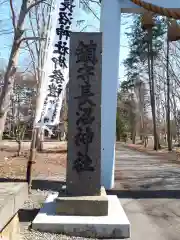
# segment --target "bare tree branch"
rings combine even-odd
[[[0,37],[2,35],[6,35],[11,34],[15,31],[12,30],[0,30]]]
[[[24,41],[35,40],[42,41],[46,40],[46,38],[34,37],[25,37],[21,39],[19,43],[20,44]]]
[[[15,12],[13,7],[13,3],[11,2],[14,0],[10,0],[10,7],[12,15],[12,22],[14,30],[15,32],[16,30],[16,17]]]
[[[83,0],[86,1],[87,5],[89,2],[98,4],[100,7],[101,3],[100,5],[100,0]]]
[[[36,63],[36,59],[33,51],[31,47],[30,46],[29,42],[27,41],[26,40],[26,44],[28,48],[30,56],[31,56],[33,68],[36,80],[37,78],[37,77],[36,74],[37,76],[35,61]]]
[[[31,12],[29,12],[29,19],[32,32],[34,37],[35,37],[36,34],[33,26],[32,17]],[[36,40],[35,45],[37,53],[39,52],[38,45],[37,46],[37,42]],[[39,32],[37,32],[39,37],[40,37]],[[37,23],[37,18],[36,21]]]
[[[0,5],[4,5],[3,4],[8,2],[8,0],[3,0],[5,1],[1,1],[0,4]]]
[[[36,1],[27,8],[26,13],[26,14],[34,7],[40,4],[40,3],[44,3],[50,6],[52,6],[47,2],[45,1],[47,0],[38,0]]]
[[[86,1],[87,0],[82,0],[81,3],[84,4],[84,5],[95,17],[97,19],[100,21],[100,19],[95,12],[94,12]],[[97,2],[96,1],[96,3],[97,3]]]

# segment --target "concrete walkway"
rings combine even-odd
[[[117,144],[116,155],[116,181],[115,188],[112,192],[118,195],[126,213],[131,223],[131,240],[180,240],[180,165],[164,162],[160,159],[154,156],[151,156],[124,148],[119,144]]]

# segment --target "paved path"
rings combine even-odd
[[[155,156],[151,156],[124,148],[117,143],[116,158],[116,181],[114,193],[118,195],[131,223],[131,229],[132,231],[131,240],[180,240],[180,165],[165,162]]]

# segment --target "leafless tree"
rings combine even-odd
[[[7,113],[9,109],[10,95],[13,89],[14,80],[14,76],[16,72],[17,68],[18,59],[19,59],[20,48],[25,41],[44,40],[37,36],[26,36],[25,33],[26,33],[25,28],[25,21],[30,11],[37,6],[42,3],[47,3],[48,5],[48,2],[44,0],[22,0],[22,2],[19,13],[17,15],[13,4],[13,0],[8,0],[9,5],[11,12],[13,31],[13,40],[10,52],[10,55],[7,66],[4,76],[4,81],[0,97],[0,134],[1,138],[3,133],[6,119]]]
[[[36,104],[36,108],[35,115],[38,110],[40,106],[40,90],[43,78],[43,71],[44,63],[46,59],[46,54],[45,50],[47,49],[48,45],[48,36],[51,19],[51,13],[53,6],[53,0],[49,0],[49,4],[48,5],[44,3],[35,6],[29,13],[29,20],[31,28],[32,33],[34,37],[38,36],[40,40],[34,41],[31,45],[28,40],[26,43],[32,62],[32,66],[36,81],[37,81],[37,87]],[[40,132],[35,128],[33,128],[32,137],[31,149],[30,151],[31,159],[34,159],[35,155],[35,150],[36,146],[40,151],[42,148],[42,141]],[[42,42],[41,39],[45,39]]]

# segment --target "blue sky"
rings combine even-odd
[[[128,22],[130,21],[122,15],[121,23],[121,27],[120,52],[120,61],[119,76],[120,80],[123,80],[125,72],[124,69],[123,63],[122,63],[125,58],[126,58],[129,51],[128,44],[128,40],[126,37],[125,32],[127,32],[127,27],[129,26]],[[99,31],[100,22],[90,11],[88,14],[85,12],[81,10],[82,11],[78,11],[76,15],[75,13],[75,18],[79,20],[85,20],[85,21],[82,25],[77,27],[75,30],[79,30],[80,32],[83,28],[83,31],[91,32],[92,31]],[[97,4],[91,4],[91,7],[94,13],[100,18],[100,10]],[[126,21],[126,25],[125,23]]]
[[[99,31],[99,27],[100,23],[98,19],[90,12],[89,13],[82,11],[84,10],[79,11],[78,9],[78,12],[75,12],[75,21],[73,24],[73,30],[78,31]],[[0,50],[0,67],[4,66],[9,56],[11,44],[12,44],[12,34],[1,34],[1,30],[0,31],[0,43],[1,41]],[[126,57],[128,53],[128,47],[126,35],[124,34],[128,25],[127,23],[125,26],[124,22],[128,20],[127,19],[125,20],[122,16],[121,33],[121,37],[120,58],[120,67],[119,76],[122,81],[124,74],[124,67],[122,63],[122,62]],[[12,23],[10,17],[10,11],[9,4],[5,4],[0,7],[0,29],[8,30],[12,30]],[[27,51],[22,50],[20,55],[19,62],[19,67],[21,68],[25,68],[28,63]],[[97,6],[97,4],[92,4],[92,9],[95,14],[100,18],[100,10]],[[14,6],[17,13],[19,11],[18,6],[20,6],[20,4],[21,0],[14,0]],[[84,20],[84,24],[83,22],[80,26],[75,26],[77,21],[78,20]]]
[[[2,67],[2,65],[6,64],[9,56],[12,43],[13,36],[12,32],[13,28],[12,27],[11,14],[10,10],[9,3],[7,3],[0,6],[0,43],[1,41],[0,48],[0,67]],[[19,12],[19,8],[21,1],[22,0],[15,0],[13,1],[15,12],[17,13]],[[20,57],[20,66],[22,63],[22,61],[21,52]],[[4,31],[6,32],[4,35]],[[2,32],[3,30],[3,34]]]
[[[0,68],[5,67],[3,66],[7,64],[12,44],[13,36],[12,30],[13,31],[9,2],[6,3],[0,6],[0,53]],[[28,55],[28,51],[24,49],[24,47],[22,44],[20,54],[18,65],[19,68],[27,69],[25,68],[29,65],[30,59]],[[17,19],[22,1],[23,0],[13,0],[13,4],[16,15],[17,13]],[[32,36],[33,35],[29,32],[30,26],[28,23],[28,18],[26,18],[25,27],[27,35],[31,35]],[[6,34],[2,34],[2,30],[4,32],[5,30]]]
[[[2,4],[0,8],[0,31],[8,31],[8,32],[12,30],[11,20],[10,17],[10,13],[8,4]],[[12,41],[12,34],[0,34],[0,43],[1,41],[0,48],[0,52],[1,64],[2,62],[2,58],[7,59],[9,55],[9,51]]]

